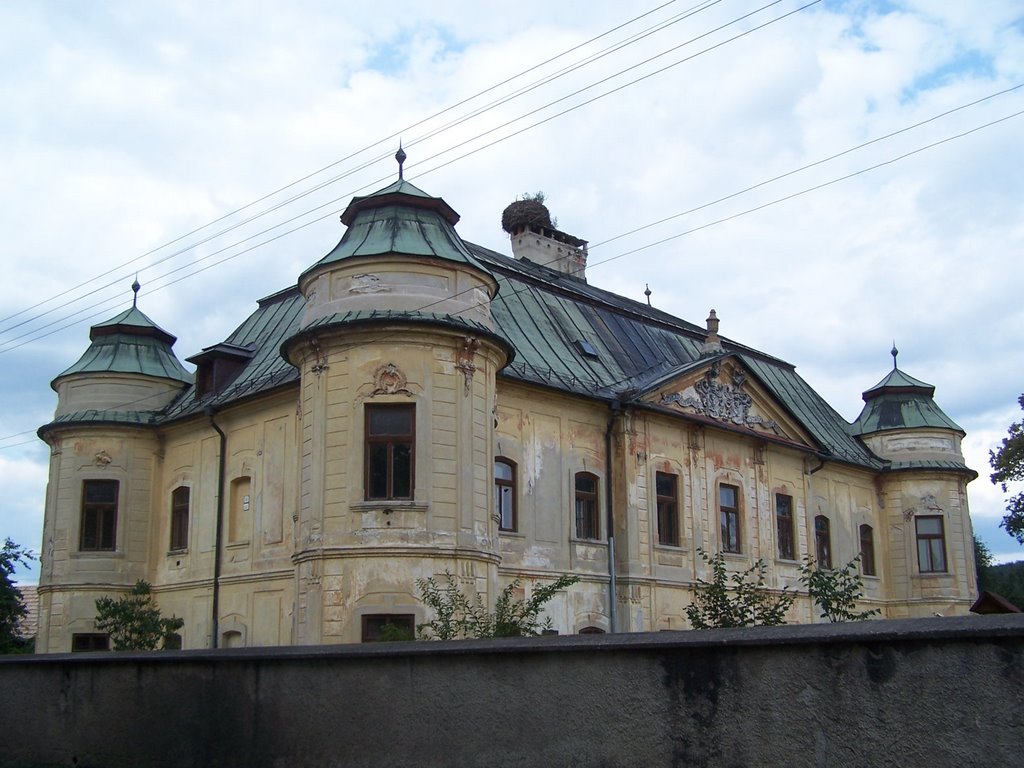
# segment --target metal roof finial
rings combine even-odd
[[[141,287],[136,274],[136,277],[131,287],[133,291],[133,308],[136,308],[137,303],[137,299],[138,293]]]
[[[645,289],[644,293],[647,299],[648,306],[651,306],[651,298],[652,292],[649,287],[649,284],[645,284]]]
[[[893,340],[893,344],[892,348],[890,352],[893,358],[893,367],[895,371],[897,368],[897,357],[899,352],[895,344],[895,340]]]
[[[399,149],[396,154],[395,158],[398,163],[399,167],[399,180],[403,180],[403,164],[406,159],[407,155],[402,148],[400,139],[400,144]]]

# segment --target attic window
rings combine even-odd
[[[584,356],[594,359],[598,359],[599,355],[597,351],[591,343],[583,338],[576,341],[576,345]]]
[[[197,366],[196,377],[196,397],[201,398],[209,394],[215,394],[223,391],[235,380],[254,355],[254,348],[222,343],[212,347],[204,348],[203,352],[187,359]]]

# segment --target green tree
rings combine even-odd
[[[1008,483],[1024,480],[1024,420],[1012,423],[1008,429],[1008,436],[1003,438],[1001,446],[995,451],[990,451],[990,464],[994,472],[989,476],[992,482],[1000,485],[1004,492],[1008,492]],[[1007,513],[1000,524],[1006,531],[1020,543],[1024,545],[1024,491],[1007,499],[1006,506]],[[1019,406],[1024,410],[1024,393],[1018,399]]]
[[[987,586],[989,570],[993,563],[992,553],[988,546],[974,534],[973,541],[976,570],[976,579],[979,593],[990,588]]]
[[[22,594],[13,581],[13,574],[19,564],[26,566],[36,558],[33,554],[7,537],[0,551],[0,654],[32,652],[33,641],[21,637],[20,623],[27,614]]]
[[[96,629],[109,634],[114,650],[153,650],[164,645],[168,638],[184,625],[184,620],[180,618],[163,618],[152,596],[150,584],[140,579],[128,594],[116,600],[108,597],[96,599]]]
[[[779,594],[770,590],[765,584],[766,564],[760,560],[743,572],[729,574],[726,569],[724,555],[720,553],[710,557],[703,549],[697,548],[698,555],[713,569],[711,582],[699,578],[695,588],[693,602],[686,609],[687,618],[695,629],[755,626],[776,626],[786,623],[785,615],[796,596],[784,588]]]
[[[435,639],[442,640],[472,638],[515,637],[536,635],[551,627],[551,617],[540,618],[544,606],[559,592],[578,582],[580,577],[563,575],[553,582],[536,587],[528,599],[516,598],[515,594],[522,584],[518,578],[503,589],[497,598],[494,613],[490,612],[477,594],[473,601],[461,592],[451,572],[445,571],[445,584],[438,584],[434,578],[418,579],[416,583],[425,605],[433,610],[434,618],[430,621],[417,626],[418,637],[422,639]]]
[[[813,558],[806,556],[800,569],[802,582],[807,589],[812,600],[820,609],[822,618],[826,618],[831,622],[859,621],[881,612],[877,609],[856,611],[858,602],[863,596],[863,583],[859,569],[860,554],[841,568],[820,568]]]

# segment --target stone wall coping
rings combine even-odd
[[[885,642],[987,642],[995,640],[1013,640],[1024,643],[1024,614],[878,620],[855,622],[705,630],[676,630],[656,632],[595,635],[548,636],[483,640],[430,641],[184,650],[180,651],[134,651],[0,656],[0,664],[90,664],[230,662],[282,662],[306,660],[333,661],[405,657],[471,656],[595,652],[655,653],[705,648],[847,644],[871,644]]]

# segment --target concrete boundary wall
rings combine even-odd
[[[163,767],[498,766],[1011,766],[1024,762],[1024,615],[865,622],[859,624],[476,641],[137,653],[74,654],[0,658],[0,766]]]

